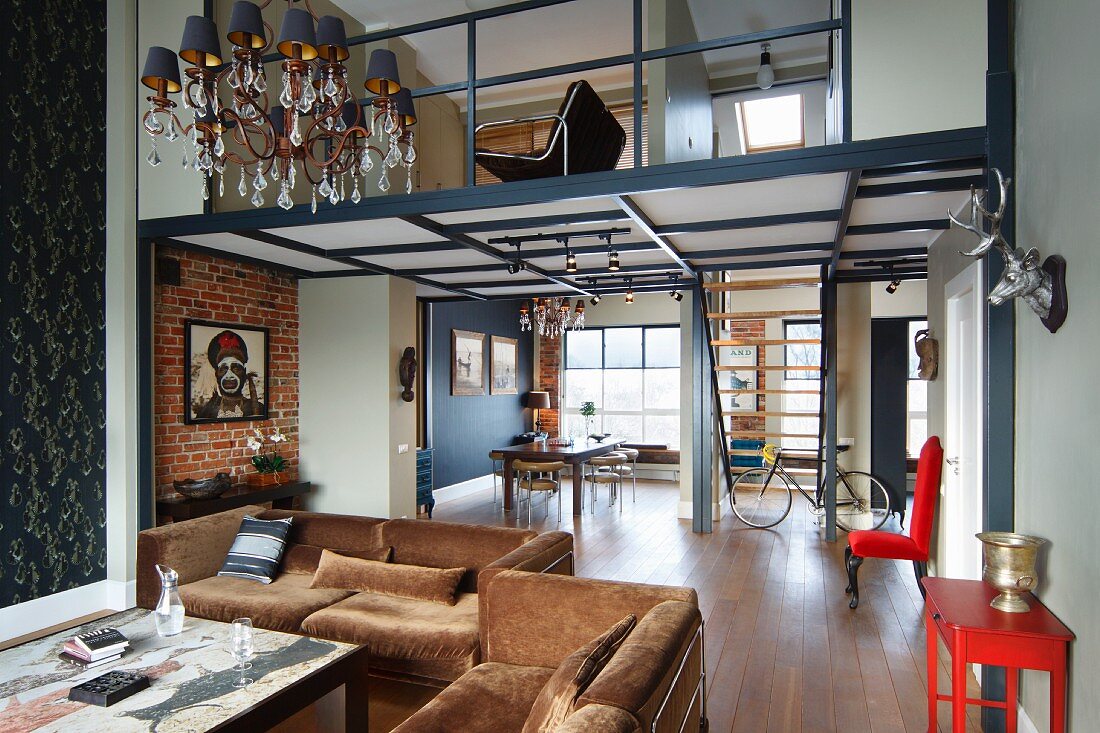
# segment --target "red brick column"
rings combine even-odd
[[[553,437],[560,435],[560,417],[558,408],[560,395],[560,380],[564,339],[560,337],[552,339],[548,337],[539,336],[539,377],[535,388],[540,391],[547,391],[550,395],[550,402],[553,408],[539,411],[544,431]]]
[[[298,280],[272,271],[191,252],[159,246],[158,255],[180,260],[180,284],[176,286],[157,284],[154,289],[153,345],[154,351],[154,467],[157,496],[172,493],[172,480],[190,477],[207,477],[224,470],[236,476],[252,471],[251,452],[244,441],[255,427],[266,433],[277,426],[288,439],[278,450],[296,472],[299,456],[298,413]],[[270,420],[192,425],[184,424],[184,383],[187,359],[184,351],[184,322],[190,318],[269,327],[269,369],[266,398]]]

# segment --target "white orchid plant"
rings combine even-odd
[[[286,460],[278,454],[277,449],[278,444],[287,440],[287,439],[276,426],[267,437],[257,428],[253,430],[253,434],[247,437],[246,441],[248,448],[252,450],[254,454],[251,460],[258,473],[264,474],[279,473],[286,469]],[[264,446],[269,441],[273,446],[268,452],[263,452]]]

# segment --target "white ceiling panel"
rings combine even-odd
[[[337,249],[354,247],[394,245],[435,241],[443,239],[416,226],[395,218],[362,221],[331,223],[265,230],[271,233],[297,241],[326,249]]]
[[[876,223],[939,219],[945,219],[949,210],[954,211],[969,200],[969,192],[943,192],[941,193],[926,193],[874,198],[856,199],[849,224],[853,226]]]
[[[846,236],[843,243],[843,251],[859,251],[881,249],[895,249],[917,247],[925,247],[939,235],[939,231],[925,231],[921,232],[903,232],[869,235]]]
[[[418,283],[416,286],[416,297],[421,298],[433,298],[456,297],[456,294],[452,292],[435,288]]]
[[[836,173],[782,178],[714,186],[666,190],[634,195],[633,199],[657,225],[671,225],[688,222],[743,218],[788,213],[840,209],[846,180],[846,173]]]
[[[497,261],[491,258],[471,250],[447,250],[449,251],[406,253],[396,255],[362,256],[358,258],[372,263],[399,270],[470,265],[488,265]]]
[[[681,234],[670,238],[683,254],[705,250],[714,250],[744,247],[832,242],[835,236],[836,224],[831,222],[795,224],[717,232]]]
[[[241,255],[314,272],[345,270],[354,270],[355,268],[320,257],[282,248],[230,233],[218,233],[215,234],[192,235],[177,237],[178,240],[232,254]]]
[[[434,214],[429,217],[442,224],[453,224],[544,216],[614,210],[618,208],[611,199],[604,197],[583,199],[575,199],[537,204]],[[589,222],[579,226],[592,227],[593,223]]]
[[[515,296],[517,299],[532,296],[563,292],[566,288],[555,283],[549,282],[545,282],[545,284],[538,284],[522,287],[492,288],[480,288],[472,289],[472,291],[477,293],[496,297],[503,296]],[[580,293],[576,293],[576,297],[580,297]]]
[[[543,284],[547,282],[546,278],[527,272],[521,272],[514,275],[507,272],[502,264],[493,269],[470,273],[429,274],[424,277],[451,285],[459,285],[472,282],[499,282],[501,286],[535,284]]]
[[[951,178],[975,176],[985,172],[981,169],[966,169],[953,171],[941,171],[926,173],[914,173],[867,177],[861,178],[861,185],[877,185],[895,183],[915,182]]]

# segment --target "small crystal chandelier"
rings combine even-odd
[[[520,321],[521,331],[532,332],[537,325],[538,334],[553,339],[569,330],[583,330],[585,320],[583,299],[578,299],[572,309],[568,298],[537,298],[532,299],[532,307],[528,306],[526,300],[520,305]],[[533,306],[534,316],[531,312]]]
[[[247,196],[251,188],[251,204],[261,207],[269,181],[278,185],[277,205],[286,210],[293,206],[291,194],[301,176],[312,189],[312,212],[317,213],[318,194],[334,206],[347,198],[357,204],[361,199],[360,183],[375,167],[374,155],[381,164],[376,186],[384,193],[391,188],[389,171],[400,165],[406,169],[405,193],[412,192],[411,168],[417,157],[411,127],[416,121],[411,92],[400,85],[394,52],[383,49],[371,51],[364,88],[375,95],[367,106],[361,106],[349,84],[345,61],[350,55],[343,21],[333,16],[316,17],[306,0],[307,11],[287,4],[275,49],[283,56],[281,86],[277,101],[270,105],[263,56],[273,43],[271,28],[260,13],[272,0],[263,0],[260,5],[240,0],[233,5],[227,38],[232,45],[232,57],[224,66],[217,25],[204,16],[187,17],[179,55],[188,65],[182,85],[176,54],[164,47],[151,46],[140,81],[153,91],[141,122],[152,143],[147,162],[154,167],[162,163],[157,141],[183,139],[182,167],[200,174],[203,199],[209,199],[217,176],[218,195],[224,195],[228,163],[240,167],[239,195]],[[182,92],[181,107],[191,113],[181,120],[169,95]],[[225,89],[231,102],[224,106],[218,87]],[[223,136],[229,133],[237,148],[229,149]]]

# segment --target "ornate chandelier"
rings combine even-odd
[[[227,38],[232,45],[232,58],[224,65],[217,25],[202,15],[187,17],[179,55],[188,65],[182,85],[175,53],[165,47],[151,46],[140,80],[153,91],[141,122],[152,143],[146,162],[155,167],[162,163],[157,141],[184,138],[182,166],[201,175],[203,199],[210,199],[216,175],[218,195],[223,196],[229,163],[240,167],[238,191],[243,198],[252,189],[251,204],[261,207],[269,184],[278,184],[277,205],[286,210],[293,206],[291,195],[301,176],[312,189],[312,210],[315,214],[319,195],[334,205],[345,199],[349,174],[351,202],[361,201],[360,182],[374,169],[377,156],[381,171],[376,184],[383,193],[392,188],[388,171],[400,165],[406,169],[405,193],[412,191],[411,168],[417,156],[410,127],[417,122],[410,90],[401,87],[394,52],[382,49],[371,51],[364,88],[375,96],[362,106],[350,88],[345,61],[350,55],[343,21],[333,16],[317,17],[306,0],[306,10],[291,7],[288,0],[275,48],[283,57],[278,99],[269,107],[269,88],[262,56],[272,45],[273,32],[260,13],[272,0],[255,3],[239,0],[233,5]],[[169,95],[182,92],[183,119],[178,116]],[[227,147],[226,134],[237,144],[233,150]],[[221,99],[224,90],[228,106]]]
[[[532,331],[536,325],[539,335],[553,339],[569,330],[583,330],[585,320],[583,299],[577,299],[575,307],[572,312],[568,298],[536,298],[531,301],[535,316],[531,317],[531,309],[525,300],[520,307],[520,319],[521,331]]]

